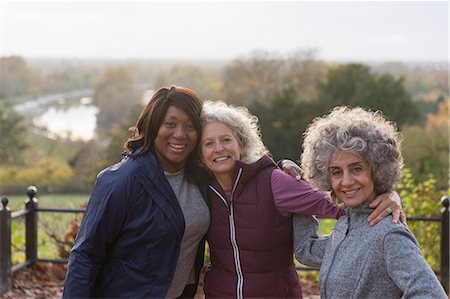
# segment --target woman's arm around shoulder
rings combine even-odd
[[[309,183],[303,180],[297,180],[278,169],[276,169],[272,172],[271,183],[272,191],[276,207],[282,215],[288,215],[294,213],[306,215],[315,215],[325,217],[336,218],[336,219],[343,215],[343,211],[328,201],[329,195],[325,192],[314,190]]]

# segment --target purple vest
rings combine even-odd
[[[205,277],[204,290],[206,298],[228,297],[237,298],[261,297],[272,298],[301,298],[301,291],[293,259],[293,242],[292,221],[291,217],[285,217],[279,214],[275,206],[271,186],[271,175],[276,166],[272,159],[264,155],[260,160],[251,164],[246,164],[238,161],[235,168],[232,192],[230,198],[226,197],[218,182],[214,180],[208,191],[211,207],[211,223],[207,238],[210,247],[211,263]]]

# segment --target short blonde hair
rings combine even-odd
[[[371,168],[375,191],[377,195],[393,190],[402,177],[403,159],[401,153],[399,136],[395,124],[387,120],[380,111],[372,112],[359,107],[352,108],[348,107],[336,107],[327,115],[314,119],[305,132],[301,160],[306,177],[314,187],[324,191],[332,191],[329,165],[333,154],[338,150],[355,152],[366,159]],[[339,204],[339,201],[332,192],[332,201]]]
[[[220,122],[226,125],[231,129],[238,139],[239,145],[243,148],[243,152],[241,156],[241,161],[248,163],[254,162],[268,152],[263,143],[258,122],[258,118],[250,113],[247,108],[239,106],[240,107],[229,105],[222,101],[216,100],[208,100],[204,102],[201,117],[202,126],[209,122],[216,121]]]

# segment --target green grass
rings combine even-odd
[[[60,258],[61,247],[67,249],[71,247],[70,245],[65,246],[61,244],[65,242],[71,243],[73,241],[68,233],[71,229],[70,223],[74,221],[81,221],[83,213],[64,213],[40,212],[38,215],[38,258],[52,259],[56,259]],[[88,201],[89,195],[80,194],[82,195],[49,195],[37,196],[39,208],[79,208]],[[11,238],[12,244],[12,265],[25,261],[25,236],[24,217],[20,217],[12,220],[11,224],[12,228]],[[7,198],[9,199],[8,208],[12,211],[20,210],[25,208],[25,202],[28,196],[12,196]]]
[[[330,234],[336,222],[336,220],[334,219],[319,219],[319,235]]]

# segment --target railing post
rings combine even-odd
[[[2,206],[0,209],[0,295],[4,294],[12,289],[11,272],[11,212],[7,206],[9,200],[5,197],[2,197],[1,200]]]
[[[37,188],[34,186],[29,186],[27,189],[28,200],[25,203],[25,208],[28,212],[25,217],[26,218],[25,222],[26,246],[26,260],[32,265],[36,263],[37,259],[37,229],[38,217],[36,211],[38,207],[38,200],[34,197],[37,193]]]
[[[440,265],[441,281],[444,288],[447,294],[449,294],[450,269],[450,260],[449,256],[450,246],[450,235],[449,204],[450,200],[448,196],[444,196],[440,199],[443,206],[442,211],[442,217],[441,240],[441,254]]]

